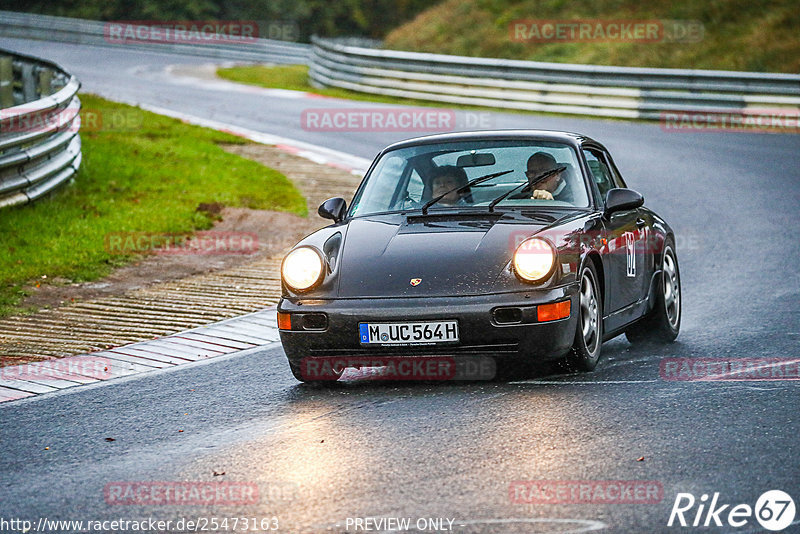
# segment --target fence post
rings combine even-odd
[[[38,88],[40,97],[45,97],[51,95],[53,92],[52,82],[53,80],[53,71],[48,68],[41,68],[38,73]]]
[[[11,56],[0,56],[0,110],[14,106],[13,87],[13,61]]]
[[[36,80],[34,76],[34,65],[26,63],[21,67],[22,86],[24,103],[32,102],[38,100]]]

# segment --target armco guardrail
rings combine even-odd
[[[108,39],[107,22],[4,11],[0,11],[0,36],[116,47],[157,52],[166,52],[200,56],[234,61],[253,62],[291,63],[304,64],[308,62],[311,45],[270,39],[254,39],[247,42],[231,43],[218,42],[214,43],[137,42],[129,41],[117,45]]]
[[[440,55],[346,46],[336,41],[314,38],[309,72],[312,82],[320,86],[333,86],[362,92],[442,102],[502,108],[626,118],[659,119],[664,112],[683,111],[728,113],[749,109],[778,109],[794,113],[800,110],[800,75],[700,70],[660,69],[578,65]]]
[[[80,102],[76,94],[81,85],[76,78],[49,61],[0,50],[0,208],[29,202],[47,193],[70,179],[78,170],[81,160],[81,142],[78,132],[80,125]]]

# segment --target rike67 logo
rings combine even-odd
[[[696,527],[731,527],[738,528],[746,526],[754,517],[763,529],[776,532],[784,530],[794,523],[796,509],[794,501],[789,494],[780,490],[771,490],[763,493],[757,500],[754,507],[744,503],[735,505],[720,502],[720,492],[715,492],[709,501],[709,494],[703,494],[698,500],[692,493],[678,493],[672,507],[667,526]]]

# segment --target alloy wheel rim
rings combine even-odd
[[[595,353],[598,337],[598,305],[593,282],[587,271],[582,275],[580,299],[581,317],[581,325],[584,342],[586,347],[591,353]]]
[[[672,328],[676,327],[678,323],[680,315],[680,285],[676,265],[670,249],[667,249],[664,258],[663,275],[664,281],[663,285],[665,309],[668,321]]]

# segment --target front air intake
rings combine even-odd
[[[522,319],[522,309],[515,307],[503,307],[501,308],[495,308],[492,313],[492,316],[495,323],[500,324],[510,324],[521,323]]]

